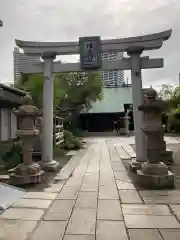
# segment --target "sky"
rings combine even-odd
[[[170,29],[172,29],[172,35],[170,39],[164,43],[163,47],[159,50],[146,52],[146,56],[155,57],[160,57],[164,58],[164,69],[144,70],[142,76],[143,86],[147,87],[151,85],[156,88],[164,84],[177,84],[179,80],[180,64],[180,0],[114,0],[93,0],[89,1],[81,0],[0,0],[0,18],[5,25],[0,29],[0,82],[8,84],[13,82],[13,49],[15,46],[15,39],[34,41],[77,41],[80,36],[101,36],[101,39],[114,38],[120,38],[136,36],[158,32]],[[125,78],[130,76],[129,72],[125,71]],[[67,60],[73,60],[70,56]]]

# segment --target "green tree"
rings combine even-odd
[[[92,101],[95,101],[102,98],[101,91],[102,86],[101,85],[101,80],[99,72],[91,72],[85,73],[81,72],[79,73],[70,73],[64,74],[58,73],[53,75],[54,89],[54,108],[60,110],[61,108],[65,109],[71,106],[72,108],[81,109],[85,106],[90,107]],[[40,108],[42,107],[43,80],[43,74],[38,74],[36,75],[23,75],[15,87],[21,88],[21,89],[25,90],[30,93],[36,105]]]
[[[173,86],[171,85],[163,84],[161,87],[161,88],[158,94],[159,97],[164,100],[170,100],[173,93]]]
[[[180,110],[180,86],[176,86],[178,87],[175,87],[171,95],[171,98],[169,100],[169,104],[171,108],[179,108]]]

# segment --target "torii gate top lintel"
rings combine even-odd
[[[172,33],[172,30],[168,30],[166,31],[153,34],[127,38],[115,39],[101,40],[101,51],[104,52],[119,52],[128,51],[129,48],[136,47],[141,47],[145,50],[151,50],[161,48],[163,44],[163,41],[165,41],[169,39]],[[65,55],[78,54],[79,52],[79,42],[43,42],[29,41],[15,40],[17,46],[23,49],[25,54],[30,55],[41,55],[44,53],[52,52],[57,54],[55,55]]]

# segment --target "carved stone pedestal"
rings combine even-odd
[[[21,164],[15,168],[14,172],[10,175],[10,184],[17,185],[21,186],[19,185],[33,184],[31,183],[36,184],[42,182],[43,178],[43,175],[44,171],[42,171],[38,163],[33,163],[29,165],[26,165],[23,163]]]
[[[174,186],[174,175],[169,171],[168,170],[167,166],[163,163],[162,162],[155,164],[151,164],[147,163],[143,164],[141,169],[139,170],[137,170],[137,182],[140,187],[151,189],[156,189],[173,188]]]

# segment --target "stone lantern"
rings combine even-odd
[[[157,92],[153,89],[149,89],[146,93],[147,98],[145,103],[137,108],[144,113],[144,123],[142,129],[146,135],[147,139],[147,160],[142,166],[140,170],[137,170],[137,180],[139,185],[146,188],[150,188],[155,189],[169,187],[174,187],[174,175],[168,169],[166,165],[163,161],[163,157],[164,149],[166,148],[164,138],[164,131],[161,120],[162,113],[165,109],[165,103],[161,100],[157,100]]]
[[[38,115],[39,115],[39,111],[35,106],[31,105],[32,103],[32,99],[30,96],[26,95],[23,99],[23,103],[22,104],[18,109],[14,111],[14,113],[19,119],[19,128],[16,132],[16,134],[22,141],[22,155],[23,163],[19,164],[15,169],[13,173],[10,176],[10,183],[14,184],[15,185],[21,185],[33,183],[40,183],[42,179],[43,172],[39,164],[32,161],[33,143],[36,138],[39,134],[39,130],[35,128],[35,120]]]

